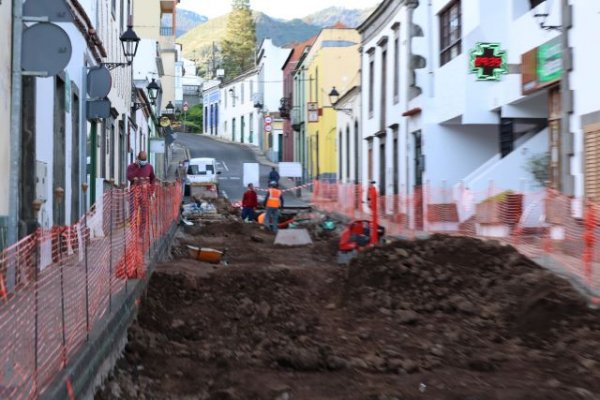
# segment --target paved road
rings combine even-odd
[[[243,163],[249,163],[258,162],[255,154],[249,147],[218,141],[206,136],[190,134],[177,133],[177,142],[187,147],[190,151],[191,157],[211,157],[217,159],[217,168],[222,172],[220,176],[220,189],[233,202],[241,200],[245,189],[243,186]],[[260,169],[260,186],[266,188],[268,184],[268,175],[271,169],[270,167],[261,164]],[[296,198],[293,194],[288,192],[284,196],[286,206],[303,206],[307,204]]]

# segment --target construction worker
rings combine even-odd
[[[265,219],[264,223],[266,227],[272,231],[272,232],[277,233],[278,229],[279,217],[280,210],[283,206],[283,195],[282,191],[278,187],[278,183],[272,180],[269,184],[269,188],[265,200]]]
[[[253,221],[256,219],[255,214],[255,209],[258,205],[257,194],[252,183],[249,183],[247,187],[248,187],[247,191],[244,193],[242,201],[242,220],[245,222]]]

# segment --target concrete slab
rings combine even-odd
[[[279,230],[277,234],[274,242],[276,245],[291,246],[307,246],[313,243],[307,230],[305,229],[288,229],[284,230]]]

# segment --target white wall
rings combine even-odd
[[[282,68],[291,51],[289,48],[282,48],[275,46],[270,38],[265,38],[258,53],[264,52],[261,59],[257,60],[257,69],[260,71],[261,81],[254,89],[260,88],[260,92],[263,96],[264,106],[264,111],[277,112],[280,106],[280,101],[283,96],[283,73]]]
[[[10,151],[11,97],[11,83],[12,61],[11,57],[12,37],[12,13],[11,2],[8,1],[4,4],[0,5],[0,216],[6,216],[9,212],[9,187],[10,165]]]
[[[254,107],[254,102],[251,95],[250,87],[252,86],[255,92],[258,85],[258,77],[257,73],[252,73],[228,83],[222,85],[221,90],[220,111],[220,124],[223,128],[219,135],[229,140],[233,140],[232,129],[232,122],[235,118],[235,142],[242,142],[241,133],[241,117],[244,116],[245,128],[243,143],[259,144],[259,137],[262,133],[262,130],[259,131],[259,116],[257,111]],[[253,129],[252,141],[250,141],[250,119],[252,119]],[[230,89],[232,89],[236,97],[234,107],[234,99]],[[242,91],[244,92],[242,100]]]
[[[571,88],[574,92],[574,112],[571,118],[571,130],[574,134],[575,154],[571,163],[571,170],[575,178],[575,194],[578,198],[584,195],[583,160],[583,129],[580,116],[594,112],[600,111],[600,102],[597,67],[600,63],[600,55],[595,51],[590,51],[589,47],[591,38],[600,38],[600,2],[585,2],[570,0],[569,2],[573,7],[573,27],[569,32],[569,42],[573,50],[573,70],[568,77]]]
[[[423,134],[423,142],[425,158],[424,184],[427,181],[431,188],[441,188],[445,185],[450,188],[498,152],[498,144],[497,140],[498,132],[496,126],[480,125],[473,126],[425,124]]]

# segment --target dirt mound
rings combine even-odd
[[[536,267],[533,263],[498,242],[440,236],[417,242],[401,241],[363,253],[346,268],[333,265],[336,239],[318,241],[311,249],[283,249],[272,246],[272,235],[251,224],[236,224],[221,230],[216,226],[207,226],[195,236],[179,233],[178,244],[190,241],[197,245],[217,244],[228,245],[229,266],[202,266],[184,258],[158,268],[151,281],[136,324],[130,330],[130,342],[112,380],[104,388],[97,399],[311,399],[378,400],[415,399],[544,400],[597,399],[600,392],[600,316],[586,308],[585,303],[567,283]]]

